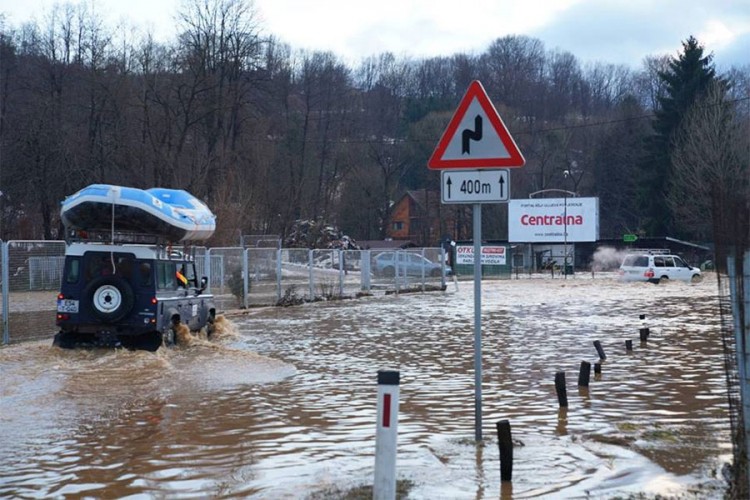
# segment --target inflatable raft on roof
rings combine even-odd
[[[204,240],[210,238],[215,230],[215,216],[205,204],[184,190],[153,188],[147,190],[104,184],[95,184],[84,188],[63,200],[61,208],[61,218],[67,230],[98,232],[115,232],[153,235],[171,242],[183,242]]]

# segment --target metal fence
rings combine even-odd
[[[410,291],[424,291],[445,288],[447,271],[445,255],[440,247],[391,251],[361,250],[322,250],[230,247],[222,248],[194,247],[194,253],[198,276],[208,277],[208,292],[213,293],[219,311],[258,306],[299,303],[303,301],[328,300],[352,297],[362,294],[395,293]],[[2,279],[2,344],[27,340],[50,338],[55,334],[56,297],[62,277],[66,244],[62,241],[1,241],[0,275]]]

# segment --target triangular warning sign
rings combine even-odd
[[[525,160],[479,81],[473,81],[470,85],[428,162],[429,169],[457,169],[464,168],[479,169],[523,167]]]

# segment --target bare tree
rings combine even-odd
[[[666,84],[658,75],[668,70],[671,58],[667,55],[658,57],[648,57],[644,59],[644,70],[637,75],[635,81],[635,90],[634,94],[638,97],[640,105],[649,110],[653,111],[659,109],[659,99],[666,95]]]
[[[678,222],[697,236],[706,239],[711,239],[712,221],[708,214],[714,214],[718,207],[736,200],[745,200],[749,199],[747,152],[750,148],[750,132],[747,121],[737,119],[737,103],[726,102],[726,87],[720,82],[714,82],[705,96],[697,101],[686,115],[675,138],[672,159],[674,170],[668,201]]]

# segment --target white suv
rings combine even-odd
[[[689,266],[680,256],[664,254],[631,254],[625,258],[619,270],[619,276],[622,281],[646,281],[657,284],[666,282],[670,280],[678,280],[695,283],[701,281],[702,277],[700,268]]]

